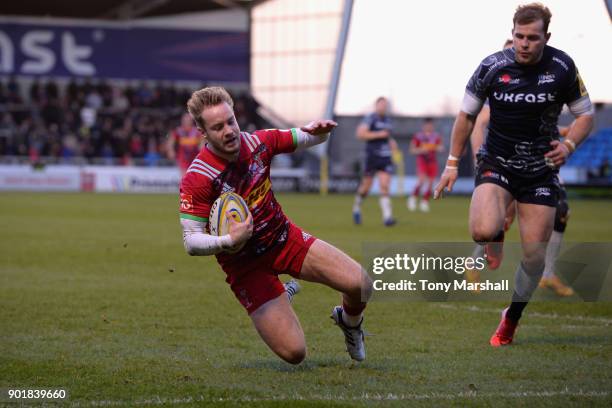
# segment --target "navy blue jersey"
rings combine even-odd
[[[380,116],[376,113],[371,113],[363,118],[362,123],[367,126],[369,131],[378,131],[385,130],[392,131],[392,124],[390,116]],[[391,150],[388,138],[369,140],[366,143],[366,156],[391,157]]]
[[[515,62],[515,52],[513,48],[500,51],[484,59],[471,78],[466,88],[466,93],[480,106],[487,99],[490,106],[490,119],[486,141],[479,152],[485,159],[499,164],[512,173],[526,177],[534,177],[554,171],[545,164],[544,154],[552,149],[550,142],[560,137],[557,125],[558,117],[564,104],[571,106],[590,104],[588,95],[572,59],[562,51],[546,45],[541,59],[536,65],[522,65]]]

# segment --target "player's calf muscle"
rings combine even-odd
[[[362,299],[362,292],[369,298],[372,283],[370,279],[357,262],[340,250],[321,240],[317,240],[310,249],[305,259],[301,273],[301,278],[305,280],[324,284],[345,294],[352,299]]]

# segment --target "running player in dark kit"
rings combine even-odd
[[[488,97],[491,115],[487,139],[479,153],[475,188],[470,207],[470,229],[473,240],[479,243],[504,242],[503,226],[507,207],[511,200],[516,200],[523,256],[516,273],[512,304],[502,312],[501,322],[490,340],[490,344],[495,347],[511,344],[524,308],[538,285],[544,269],[547,242],[553,229],[559,192],[558,168],[564,164],[568,157],[587,136],[593,126],[593,108],[587,91],[571,58],[563,52],[547,45],[550,35],[548,30],[551,14],[548,8],[536,3],[517,7],[513,20],[513,48],[494,53],[483,60],[468,83],[461,110],[453,128],[449,160],[435,192],[435,197],[439,197],[445,187],[450,191],[457,178],[457,170],[459,158],[474,126],[475,119]],[[562,143],[557,125],[558,117],[565,103],[576,119]],[[488,256],[496,256],[495,244]]]

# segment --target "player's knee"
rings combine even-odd
[[[370,276],[365,273],[365,271],[362,271],[362,275],[363,275],[362,279],[361,292],[361,298],[362,302],[368,302],[371,297],[373,293],[373,281]]]
[[[477,227],[472,229],[472,239],[477,243],[494,242],[499,233],[499,230],[492,229],[488,228]]]
[[[523,248],[523,257],[522,261],[526,268],[526,270],[535,271],[539,271],[543,269],[545,264],[546,251],[546,247],[545,243],[537,243],[539,244],[528,245]]]
[[[494,242],[500,232],[501,228],[497,226],[490,222],[486,222],[481,219],[470,219],[470,229],[473,240],[477,243],[481,243]]]
[[[369,275],[358,265],[356,264],[355,272],[350,274],[350,279],[347,279],[346,284],[347,282],[346,288],[343,292],[352,299],[359,302],[367,302],[372,295],[373,289],[373,282]]]

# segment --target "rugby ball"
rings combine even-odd
[[[247,204],[241,196],[233,192],[228,192],[220,195],[212,205],[209,217],[209,228],[211,235],[218,236],[229,234],[229,222],[226,216],[228,213],[236,222],[243,222],[249,217],[249,210]],[[231,253],[236,253],[245,245],[244,244],[239,247],[224,251]]]

